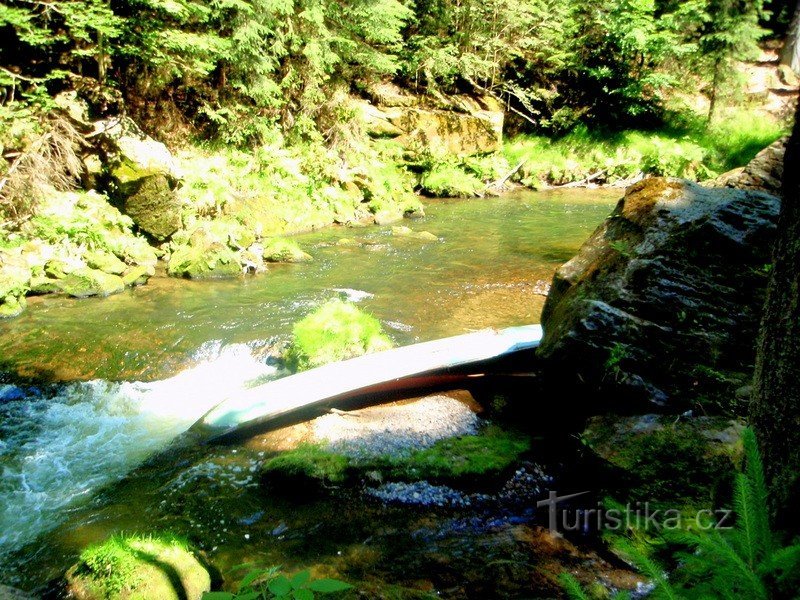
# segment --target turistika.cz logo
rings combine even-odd
[[[557,491],[549,490],[547,499],[537,501],[537,508],[547,507],[548,515],[548,528],[551,533],[558,535],[562,532],[623,531],[631,529],[654,531],[685,529],[689,527],[705,530],[718,529],[729,529],[733,527],[733,511],[726,509],[704,509],[690,514],[673,508],[654,507],[648,502],[638,502],[607,508],[600,502],[593,508],[573,508],[560,504],[591,493],[586,491],[559,496]]]

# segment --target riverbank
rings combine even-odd
[[[660,131],[593,132],[581,127],[560,138],[518,137],[499,144],[502,113],[496,105],[481,105],[455,98],[447,108],[399,108],[397,99],[384,95],[381,115],[396,116],[381,120],[360,101],[367,134],[351,135],[346,142],[330,147],[318,140],[290,144],[277,134],[273,142],[247,152],[233,148],[186,145],[172,152],[125,119],[89,122],[87,108],[71,95],[63,98],[61,129],[93,141],[71,149],[82,170],[82,190],[58,189],[32,180],[34,200],[23,212],[0,225],[0,316],[13,317],[22,313],[30,295],[108,296],[147,282],[161,263],[170,276],[193,279],[225,278],[266,271],[269,263],[310,260],[309,253],[284,237],[336,224],[357,229],[367,223],[387,224],[423,215],[423,197],[492,197],[516,188],[543,189],[565,186],[621,186],[649,175],[678,176],[694,180],[709,179],[746,162],[785,131],[779,120],[754,110],[730,112],[708,129],[692,118]],[[492,135],[475,133],[479,123],[494,127]],[[415,126],[404,133],[395,123],[405,126],[413,112]]]

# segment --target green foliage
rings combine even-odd
[[[208,592],[203,595],[203,600],[313,600],[319,595],[335,594],[352,589],[351,585],[339,580],[328,578],[317,579],[312,577],[309,571],[301,571],[291,576],[283,575],[278,568],[273,567],[268,569],[256,568],[248,571],[239,583],[239,589],[237,593],[223,592]]]
[[[477,177],[454,165],[443,164],[435,166],[430,172],[423,174],[420,184],[422,191],[434,197],[473,197],[479,194],[485,187]]]
[[[668,540],[692,551],[678,553],[678,569],[669,578],[664,567],[652,558],[652,548],[643,540],[620,540],[616,546],[617,551],[633,564],[656,586],[652,597],[687,600],[714,598],[747,598],[755,600],[794,596],[800,581],[800,541],[781,547],[777,534],[770,529],[768,517],[767,491],[762,462],[754,433],[750,428],[743,432],[745,459],[743,472],[737,474],[734,490],[734,510],[737,522],[730,529],[700,528],[670,532]],[[562,577],[562,582],[570,596],[577,599],[588,597],[575,579],[567,574]]]
[[[704,124],[695,121],[686,122],[654,131],[631,130],[612,133],[580,127],[561,137],[552,139],[541,136],[520,136],[506,143],[504,153],[509,164],[525,163],[515,177],[524,184],[535,188],[545,184],[560,185],[572,182],[612,183],[642,174],[680,177],[697,180],[707,179],[717,174],[746,164],[759,151],[785,133],[785,127],[776,121],[741,109],[707,129]]]
[[[354,304],[337,299],[331,299],[294,325],[292,343],[285,357],[288,366],[294,370],[299,371],[316,367],[332,362],[344,360],[365,354],[390,348],[393,344],[383,331],[380,322],[374,317],[358,309]]]

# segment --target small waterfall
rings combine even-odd
[[[124,476],[151,454],[162,448],[225,397],[247,387],[254,380],[263,380],[276,374],[274,368],[255,358],[250,348],[243,344],[224,346],[213,341],[200,348],[195,357],[196,365],[168,379],[149,383],[135,382],[116,383],[100,380],[45,387],[0,385],[0,563],[4,554],[18,549],[59,524],[69,508],[90,497],[98,488]]]

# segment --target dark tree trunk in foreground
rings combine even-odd
[[[778,526],[800,533],[800,124],[798,115],[785,157],[784,180],[784,197],[779,220],[772,275],[768,290],[758,347],[751,418],[761,443],[771,497],[771,506]]]

